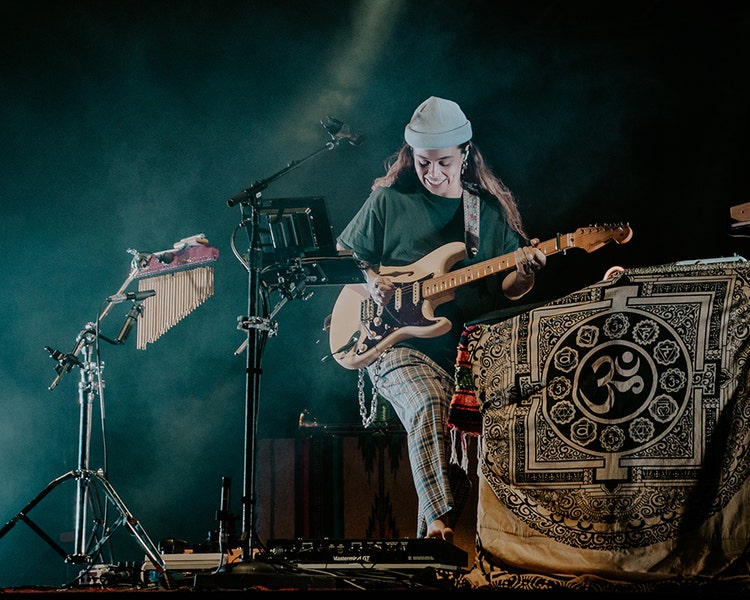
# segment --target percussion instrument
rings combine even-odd
[[[213,263],[218,259],[219,249],[210,246],[202,233],[179,241],[170,249],[149,254],[137,255],[134,259],[138,266],[135,275],[140,291],[151,290],[157,292],[143,301],[143,312],[137,333],[137,348],[143,350],[148,343],[152,343],[214,294],[214,276]]]

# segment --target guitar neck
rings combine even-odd
[[[514,252],[512,252],[435,277],[422,283],[422,291],[423,297],[428,298],[440,295],[471,282],[515,268]],[[555,238],[538,243],[537,248],[548,256],[576,247],[574,234],[558,234]]]
[[[451,322],[446,317],[435,317],[433,307],[452,298],[451,291],[462,285],[515,268],[514,252],[453,271],[443,272],[467,256],[463,242],[452,242],[436,249],[412,265],[385,268],[383,272],[390,277],[403,279],[404,284],[409,283],[411,288],[401,287],[404,292],[398,303],[394,299],[384,311],[372,311],[373,302],[364,284],[345,285],[332,311],[329,341],[332,355],[340,365],[350,369],[359,369],[369,365],[387,349],[402,340],[414,337],[430,338],[442,335],[450,329]],[[622,225],[585,227],[540,243],[536,246],[546,257],[576,247],[590,253],[611,241],[621,244],[630,240],[633,233],[629,226]]]

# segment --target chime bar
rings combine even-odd
[[[214,294],[214,272],[213,263],[218,259],[219,251],[209,245],[207,240],[199,235],[176,243],[172,249],[143,256],[140,261],[136,275],[139,291],[154,290],[156,294],[143,300],[143,312],[138,324],[137,339],[137,349],[144,350],[148,343],[152,343]]]

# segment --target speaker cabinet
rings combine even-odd
[[[417,504],[406,448],[406,434],[402,429],[390,426],[367,431],[360,426],[322,427],[315,426],[301,427],[295,439],[260,440],[258,451],[258,528],[261,539],[284,538],[376,538],[381,539],[415,537]]]

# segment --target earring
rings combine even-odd
[[[461,171],[462,176],[465,172],[468,166],[469,146],[467,145],[464,152],[462,165],[461,170]]]

